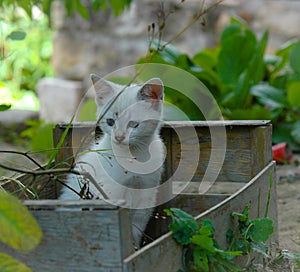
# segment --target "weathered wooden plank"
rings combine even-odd
[[[197,169],[193,177],[193,181],[201,181],[205,174],[212,176],[218,172],[217,181],[226,181],[247,182],[257,174],[272,159],[271,148],[271,133],[272,127],[270,121],[248,121],[216,121],[170,122],[166,122],[163,127],[161,132],[165,145],[167,153],[165,164],[165,169],[164,180],[168,179],[176,171],[180,159],[184,161],[186,167],[185,171],[181,171],[181,175],[176,177],[177,180],[182,180],[193,173],[194,168],[196,147],[199,142],[200,154],[198,158],[199,162]],[[56,160],[60,162],[71,156],[70,145],[72,145],[74,150],[78,147],[82,145],[82,139],[91,133],[90,129],[95,130],[92,123],[81,123],[77,124],[73,124],[72,133],[68,134],[66,145],[64,145]],[[65,124],[59,124],[54,131],[56,142],[59,139],[67,125]],[[217,157],[217,161],[212,161],[212,153],[221,155],[225,152],[225,157],[224,164],[220,166],[219,160],[222,159]],[[196,139],[190,129],[195,129],[198,139]],[[214,140],[214,145],[212,148],[212,137],[211,133],[213,133]],[[225,148],[220,142],[226,142]],[[178,137],[178,132],[180,135],[180,141]],[[70,142],[70,136],[72,139],[71,144]],[[226,134],[223,133],[225,128]],[[210,168],[207,170],[208,164]]]
[[[9,180],[1,185],[5,190],[12,193],[16,196],[21,199],[33,199],[37,196],[42,199],[53,199],[57,198],[56,191],[56,182],[53,177],[54,176],[48,175],[43,175],[35,177],[32,175],[21,175],[16,177],[22,184],[23,187],[17,185],[16,183]],[[29,193],[30,190],[33,194]]]
[[[276,199],[276,187],[275,183],[270,187],[270,178],[275,182],[276,179],[275,174],[275,162],[271,162],[255,177],[241,189],[234,194],[226,198],[222,201],[196,216],[196,220],[199,222],[205,218],[210,219],[213,223],[216,229],[215,237],[221,247],[226,248],[228,245],[226,241],[226,231],[234,226],[234,222],[230,219],[230,214],[234,211],[241,213],[247,203],[251,202],[251,209],[250,218],[264,217],[268,195],[270,192],[270,200],[268,217],[273,219],[275,224],[275,231],[271,241],[272,243],[278,240],[277,212]],[[172,272],[182,268],[181,260],[182,254],[182,247],[178,246],[172,237],[171,233],[166,234],[124,260],[124,271],[130,272],[135,271],[157,271]],[[260,201],[258,199],[260,195]]]
[[[129,211],[111,206],[92,203],[98,201],[87,201],[86,205],[81,203],[81,207],[86,207],[90,206],[94,208],[93,210],[84,210],[78,209],[78,205],[74,201],[65,206],[66,210],[38,210],[38,208],[55,206],[58,201],[27,201],[23,202],[31,208],[33,205],[35,209],[30,211],[36,219],[43,232],[43,236],[41,244],[33,251],[29,253],[19,253],[0,243],[0,251],[9,253],[29,266],[35,271],[75,271],[81,272],[88,271],[118,272],[122,271],[122,260],[134,252],[133,247]]]

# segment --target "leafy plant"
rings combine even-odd
[[[169,226],[169,230],[173,232],[173,238],[181,245],[185,246],[184,265],[185,271],[201,271],[205,272],[214,271],[240,271],[243,269],[233,262],[233,257],[242,255],[242,251],[230,251],[221,249],[213,236],[215,231],[211,221],[207,219],[201,221],[199,225],[192,216],[179,209],[172,208],[165,211],[167,215],[171,217],[172,222]]]
[[[225,119],[271,119],[274,127],[273,140],[274,144],[285,140],[296,150],[300,150],[300,121],[300,58],[300,40],[294,40],[287,43],[277,50],[273,56],[266,55],[266,50],[268,39],[267,31],[258,39],[252,30],[245,24],[233,18],[231,24],[226,27],[221,34],[219,47],[202,49],[193,56],[182,53],[173,46],[154,40],[151,44],[151,51],[148,56],[140,59],[137,63],[146,63],[150,58],[153,62],[171,65],[185,70],[193,75],[203,82],[213,95],[217,102]],[[203,116],[187,98],[167,88],[166,93],[166,100],[177,105],[188,115],[191,120],[202,120]]]
[[[1,50],[1,67],[0,72],[1,92],[0,97],[1,101],[7,101],[15,107],[20,107],[24,108],[37,109],[38,105],[37,99],[35,93],[35,86],[40,78],[54,75],[50,63],[50,57],[52,53],[52,32],[48,26],[48,21],[47,17],[41,14],[38,17],[31,20],[30,18],[12,6],[0,6],[0,34],[1,42],[0,46]]]
[[[25,10],[26,13],[32,18],[32,10],[33,6],[39,6],[46,15],[51,16],[51,6],[54,0],[24,0],[20,1],[14,0],[0,0],[0,6],[14,4],[12,5],[17,6]],[[123,12],[124,9],[129,6],[132,0],[126,0],[122,1],[116,0],[91,0],[91,6],[95,12],[100,9],[107,10],[107,8],[111,8],[115,16],[116,16]],[[60,0],[63,4],[67,10],[67,14],[70,15],[77,11],[83,18],[88,19],[89,17],[89,9],[84,5],[82,0],[71,0],[73,1],[65,0]]]
[[[42,120],[28,120],[25,122],[28,127],[28,128],[21,132],[20,136],[25,139],[30,139],[31,150],[34,151],[47,151],[52,152],[53,146],[52,132],[54,125],[55,124],[50,123],[46,123]]]
[[[248,255],[250,261],[250,252],[257,252],[261,254],[266,257],[268,257],[267,252],[268,247],[264,242],[268,241],[274,232],[274,223],[272,219],[266,217],[262,218],[250,219],[249,217],[251,206],[249,203],[245,208],[242,213],[234,212],[230,215],[238,218],[238,225],[235,231],[231,230],[231,229],[227,231],[227,239],[230,245],[228,250],[239,250]]]
[[[27,252],[33,250],[40,242],[42,237],[42,233],[38,225],[35,220],[29,212],[26,207],[21,204],[18,199],[0,190],[0,240],[4,243],[13,248],[20,251]],[[30,268],[8,255],[0,252],[0,270],[4,272],[12,272],[16,271],[25,272],[29,272],[32,270]]]

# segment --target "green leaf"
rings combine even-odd
[[[53,140],[52,136],[53,124],[45,124],[43,125],[34,131],[34,132],[31,139],[31,146],[33,151],[39,151],[48,150],[53,148]]]
[[[59,141],[55,148],[55,149],[52,153],[48,162],[45,168],[45,169],[49,169],[51,167],[52,163],[60,149],[70,129],[72,125],[75,115],[73,115],[70,122],[68,124]]]
[[[300,81],[291,81],[287,86],[287,98],[291,106],[295,106],[300,108]],[[299,64],[300,66],[300,63]]]
[[[291,131],[291,135],[293,139],[296,143],[300,144],[300,121],[298,121],[294,123]]]
[[[0,111],[5,111],[11,108],[11,105],[9,104],[0,104]]]
[[[257,44],[255,36],[253,32],[248,29],[244,30],[240,26],[236,24],[232,24],[227,27],[222,34],[221,39],[221,49],[219,54],[217,67],[217,71],[222,81],[227,84],[236,84],[241,74],[248,68],[249,64],[255,53]]]
[[[296,143],[293,137],[292,138],[291,132],[295,129],[293,123],[288,123],[282,122],[274,125],[272,136],[272,139],[274,143],[287,142],[293,150],[300,150],[300,145]]]
[[[246,71],[240,75],[237,83],[234,90],[234,100],[235,102],[233,106],[235,107],[233,108],[238,108],[242,105],[244,105],[245,106],[247,98],[249,94],[249,75],[248,71]]]
[[[162,58],[168,63],[175,64],[177,58],[182,54],[176,47],[171,44],[166,44],[168,45],[164,46],[165,42],[154,39],[151,44],[151,48],[156,52],[157,51]],[[163,50],[160,49],[163,45]]]
[[[104,10],[106,10],[107,6],[106,5],[106,0],[91,0],[93,10],[96,12],[101,8]]]
[[[75,0],[76,4],[76,7],[77,11],[81,16],[82,17],[87,20],[89,18],[89,14],[88,10],[81,2],[81,0]]]
[[[199,246],[206,251],[211,253],[215,253],[216,252],[216,248],[214,246],[214,241],[209,235],[201,234],[197,234],[193,236],[192,235],[191,242]]]
[[[254,53],[248,69],[249,81],[251,81],[251,84],[255,84],[258,83],[263,80],[263,79],[265,75],[265,65],[264,58],[265,50],[267,46],[268,38],[268,31],[265,31],[262,36],[262,37],[257,44],[257,47],[255,53]]]
[[[18,6],[24,9],[27,14],[31,19],[32,15],[32,6],[33,6],[30,0],[18,0],[20,1],[16,1]]]
[[[239,109],[231,110],[231,111],[227,113],[229,118],[232,120],[271,120],[272,118],[272,116],[270,112],[267,108],[262,107],[258,105],[256,105],[249,109]]]
[[[125,8],[129,7],[129,6],[132,1],[133,0],[122,0],[124,1],[116,0],[109,0],[109,2],[115,16],[117,16],[121,14],[125,9]]]
[[[209,272],[209,267],[207,254],[205,253],[206,252],[200,249],[202,248],[196,247],[193,250],[193,254],[194,268],[196,271]]]
[[[194,55],[194,56],[192,59],[193,62],[198,65],[207,70],[211,70],[215,69],[216,65],[217,65],[217,61],[220,48],[218,47],[216,47],[211,49],[209,48],[203,50]]]
[[[246,222],[248,220],[250,212],[251,206],[250,204],[247,204],[243,211],[241,212],[243,213],[236,212],[232,212],[231,215],[232,217],[237,216],[239,221],[244,222]]]
[[[183,245],[188,245],[191,241],[190,237],[191,238],[198,230],[198,225],[194,218],[190,215],[179,209],[173,208],[169,209],[171,210],[164,210],[166,214],[172,218],[172,223],[168,225],[169,229],[169,230],[173,232],[173,238],[179,243]]]
[[[32,270],[24,264],[18,261],[10,256],[0,252],[0,271],[3,272],[31,272]]]
[[[23,40],[26,38],[26,33],[23,31],[14,31],[10,33],[6,38],[7,39],[18,41]]]
[[[253,225],[250,231],[250,236],[253,241],[258,242],[264,242],[268,241],[274,232],[274,222],[272,219],[268,218],[263,218],[261,219],[255,219],[251,220],[251,221]]]
[[[0,191],[0,240],[4,243],[18,250],[25,251],[29,251],[35,248],[40,242],[42,237],[42,233],[38,225],[33,217],[24,205],[19,202],[18,199],[6,193]]]
[[[255,85],[250,89],[250,93],[255,96],[258,101],[263,105],[267,106],[268,108],[272,108],[274,109],[279,108],[283,108],[288,106],[288,104],[285,93],[284,91],[276,88],[267,84],[257,84],[259,85]]]
[[[300,42],[299,40],[291,50],[290,53],[290,65],[296,74],[300,74]]]

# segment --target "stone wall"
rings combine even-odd
[[[135,0],[129,9],[116,19],[110,11],[94,13],[90,8],[90,20],[84,20],[77,14],[67,17],[61,4],[57,2],[53,7],[52,24],[57,31],[53,41],[54,49],[52,61],[57,76],[69,79],[83,80],[89,73],[94,72],[104,75],[121,67],[134,64],[138,58],[147,53],[149,36],[147,29],[149,24],[161,22],[163,13],[168,16],[163,33],[163,39],[168,40],[187,24],[197,12],[201,4],[201,0],[189,0],[182,3],[178,0],[159,1],[151,0]],[[278,47],[285,41],[291,38],[300,36],[299,26],[300,22],[300,1],[250,0],[225,0],[222,5],[209,13],[205,18],[205,27],[202,21],[196,23],[174,42],[173,44],[186,53],[192,54],[204,47],[213,46],[217,43],[220,32],[232,14],[236,14],[247,20],[252,28],[259,33],[267,27],[270,31],[270,39],[269,50],[271,51]],[[207,5],[213,2],[213,0],[206,0]],[[89,7],[89,0],[84,3]]]

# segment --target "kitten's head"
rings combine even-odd
[[[162,118],[162,113],[164,93],[164,89],[162,81],[158,78],[153,78],[142,85],[132,85],[127,87],[107,81],[93,74],[91,77],[94,85],[96,95],[95,100],[98,107],[97,114],[97,119],[103,114],[119,92],[124,90],[109,109],[100,122],[100,126],[103,132],[111,135],[111,138],[114,143],[120,145],[137,145],[145,143],[149,139],[156,133]]]

